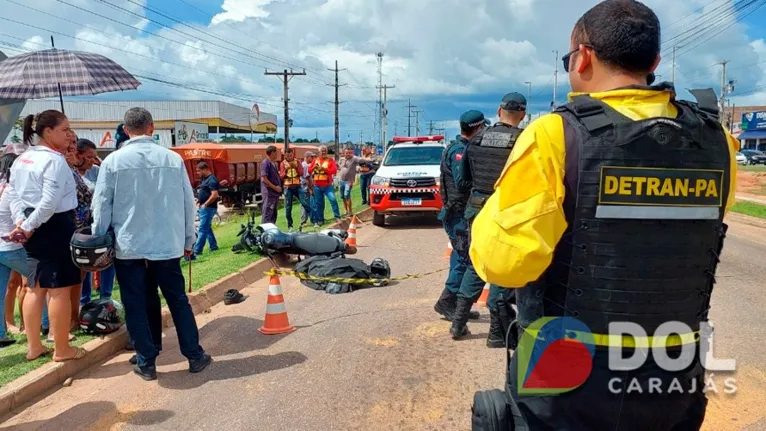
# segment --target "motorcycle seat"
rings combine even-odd
[[[344,251],[346,245],[341,241],[334,237],[326,235],[302,233],[293,235],[293,244],[295,248],[306,251],[309,255],[330,255],[334,253]]]

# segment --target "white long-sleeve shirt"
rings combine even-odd
[[[24,220],[21,226],[25,231],[35,230],[50,219],[54,214],[73,210],[77,205],[76,186],[71,167],[69,167],[63,154],[41,145],[31,147],[14,161],[11,171],[9,186],[5,193],[9,194],[10,203],[14,221],[18,222]],[[25,220],[24,211],[28,208],[34,208],[33,212]]]

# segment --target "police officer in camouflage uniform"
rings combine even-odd
[[[453,247],[450,259],[450,270],[444,291],[434,307],[435,311],[454,323],[457,304],[464,284],[472,286],[485,284],[475,274],[468,255],[469,240],[468,226],[464,216],[470,190],[463,179],[462,160],[468,141],[489,124],[480,111],[471,110],[461,114],[460,121],[461,133],[445,151],[441,160],[440,190],[443,207],[439,215]],[[472,303],[476,301],[477,298],[465,303],[461,314],[466,319],[479,317],[478,313],[471,310]],[[454,334],[465,335],[467,329],[464,322],[460,331],[449,330]]]
[[[470,142],[466,149],[462,161],[462,174],[460,188],[471,188],[465,215],[470,233],[473,220],[494,190],[494,185],[500,176],[513,147],[522,130],[518,126],[525,117],[527,101],[525,97],[518,92],[505,94],[497,111],[499,122],[477,134]],[[503,328],[498,312],[497,301],[501,297],[507,302],[514,302],[516,291],[491,284],[487,303],[490,313],[490,328],[486,345],[491,348],[505,347],[505,335],[507,328]]]

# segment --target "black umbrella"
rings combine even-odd
[[[11,57],[0,62],[0,99],[38,99],[59,96],[63,113],[63,96],[92,95],[103,93],[136,89],[141,83],[131,74],[115,62],[99,54],[78,51],[60,50],[55,48]]]

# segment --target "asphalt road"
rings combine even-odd
[[[130,372],[127,352],[77,376],[72,386],[57,390],[0,424],[0,430],[175,430],[470,430],[470,405],[474,391],[502,387],[505,358],[503,351],[484,347],[488,323],[485,312],[481,321],[469,324],[474,334],[469,340],[454,343],[447,334],[449,323],[438,318],[431,308],[442,288],[446,272],[407,282],[335,296],[313,291],[286,277],[282,281],[289,318],[299,328],[289,335],[267,336],[259,333],[266,305],[267,280],[259,282],[242,291],[250,297],[244,303],[232,306],[220,304],[198,318],[203,345],[216,360],[204,374],[190,375],[177,349],[174,331],[167,332],[159,363],[159,381],[144,382]],[[737,394],[710,395],[706,430],[766,430],[766,345],[760,341],[765,324],[763,291],[766,268],[766,229],[732,221],[714,294],[712,318],[715,325],[716,356],[737,358]],[[443,256],[447,239],[439,225],[424,219],[403,219],[384,230],[368,224],[358,230],[359,256],[367,261],[379,256],[389,260],[396,276],[446,268]]]

